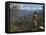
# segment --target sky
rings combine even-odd
[[[40,5],[32,4],[21,4],[20,7],[21,10],[36,10],[37,9],[42,10],[44,8],[40,7],[44,5]]]
[[[24,10],[36,10],[37,9],[41,10],[44,9],[40,6],[44,6],[43,5],[31,4],[13,4],[13,3],[9,6],[11,7],[15,6],[18,5],[16,6],[20,5],[20,8],[17,9]]]
[[[18,12],[20,13],[17,14],[18,16],[25,15],[25,16],[31,14],[33,12],[30,10],[34,10],[32,11],[37,10],[42,10],[44,8],[40,7],[44,5],[31,4],[12,4],[11,7],[14,6],[16,6],[17,5],[19,10],[23,10]]]
[[[44,8],[40,7],[44,5],[40,5],[32,4],[20,4],[20,8],[18,9],[22,10],[19,15],[26,15],[24,16],[31,14],[32,12],[32,10],[42,10]]]

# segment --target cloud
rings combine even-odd
[[[22,10],[31,10],[30,7],[21,7],[23,8],[19,8]]]
[[[40,7],[38,8],[32,8],[32,10],[42,10],[42,8]]]

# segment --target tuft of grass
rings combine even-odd
[[[16,27],[13,22],[12,24],[11,22],[10,27],[10,32],[15,32],[16,31]]]

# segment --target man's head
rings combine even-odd
[[[34,14],[37,14],[35,11]]]

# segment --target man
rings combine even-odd
[[[37,30],[39,26],[38,23],[38,16],[36,12],[35,11],[32,17],[32,27],[33,29],[31,30],[36,31]]]

